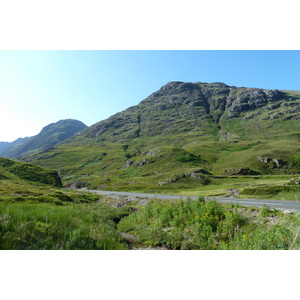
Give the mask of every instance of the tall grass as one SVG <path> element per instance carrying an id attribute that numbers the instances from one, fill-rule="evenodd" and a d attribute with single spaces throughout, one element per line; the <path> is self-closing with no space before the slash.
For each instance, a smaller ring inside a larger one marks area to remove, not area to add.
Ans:
<path id="1" fill-rule="evenodd" d="M 277 211 L 270 211 L 265 208 L 253 221 L 239 210 L 237 206 L 227 206 L 219 204 L 215 201 L 211 201 L 206 203 L 199 199 L 199 201 L 166 201 L 162 202 L 158 201 L 149 203 L 140 210 L 131 214 L 127 217 L 122 219 L 118 225 L 119 230 L 126 231 L 137 236 L 143 243 L 149 246 L 162 246 L 171 249 L 209 249 L 213 250 L 222 249 L 258 249 L 262 250 L 267 249 L 289 249 L 290 245 L 296 244 L 296 239 L 294 242 L 295 223 L 298 219 L 289 219 L 288 222 L 282 214 Z M 269 223 L 272 217 L 276 218 L 281 222 Z"/>
<path id="2" fill-rule="evenodd" d="M 127 249 L 116 229 L 116 223 L 123 217 L 128 214 L 125 209 L 118 209 L 98 204 L 79 204 L 62 206 L 58 206 L 49 204 L 0 203 L 0 249 L 37 250 L 46 249 L 59 250 L 68 249 L 66 250 L 89 249 L 99 250 L 110 249 Z"/>
<path id="3" fill-rule="evenodd" d="M 241 249 L 273 250 L 300 249 L 300 215 L 286 215 L 276 210 L 265 207 L 261 209 L 220 204 L 215 201 L 204 202 L 204 199 L 199 197 L 197 201 L 171 200 L 167 201 L 153 200 L 144 206 L 135 208 L 115 208 L 103 203 L 82 203 L 66 202 L 62 205 L 56 205 L 52 203 L 6 202 L 0 203 L 0 249 L 7 250 L 90 250 L 113 250 L 129 249 L 130 242 L 123 233 L 130 233 L 141 247 L 164 247 L 169 249 L 226 250 Z"/>

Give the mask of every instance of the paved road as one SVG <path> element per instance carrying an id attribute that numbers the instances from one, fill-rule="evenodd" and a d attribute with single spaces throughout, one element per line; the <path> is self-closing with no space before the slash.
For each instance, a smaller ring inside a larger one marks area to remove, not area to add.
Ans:
<path id="1" fill-rule="evenodd" d="M 215 199 L 221 203 L 230 203 L 239 204 L 244 206 L 248 206 L 263 207 L 264 205 L 281 210 L 285 210 L 294 211 L 300 210 L 300 201 L 291 201 L 269 200 L 246 199 L 228 198 L 210 197 L 205 200 Z M 169 195 L 163 194 L 138 193 L 128 192 L 104 191 L 98 190 L 90 190 L 88 191 L 102 195 L 112 195 L 127 196 L 145 198 L 154 198 L 163 200 L 168 199 L 187 199 L 188 196 Z M 190 196 L 191 199 L 197 199 L 197 196 Z"/>

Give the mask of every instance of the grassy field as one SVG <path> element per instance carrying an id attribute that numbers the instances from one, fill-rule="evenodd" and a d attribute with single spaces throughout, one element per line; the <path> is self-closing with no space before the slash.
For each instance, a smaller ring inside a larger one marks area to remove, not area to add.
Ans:
<path id="1" fill-rule="evenodd" d="M 298 237 L 300 225 L 300 218 L 298 214 L 284 214 L 279 211 L 265 207 L 261 209 L 257 208 L 248 208 L 235 205 L 223 205 L 214 201 L 206 202 L 200 197 L 195 201 L 166 201 L 154 200 L 143 206 L 139 206 L 135 203 L 121 207 L 112 207 L 110 198 L 100 201 L 91 198 L 88 204 L 88 196 L 83 194 L 77 194 L 75 198 L 69 195 L 69 200 L 58 205 L 54 203 L 44 203 L 23 198 L 23 202 L 6 199 L 0 199 L 0 250 L 35 250 L 118 250 L 152 248 L 182 250 L 233 250 L 240 249 L 276 250 L 299 249 L 300 241 Z"/>
<path id="2" fill-rule="evenodd" d="M 153 201 L 144 206 L 139 206 L 137 201 L 123 204 L 109 198 L 104 199 L 97 195 L 81 191 L 74 191 L 61 188 L 57 173 L 29 164 L 3 159 L 0 168 L 0 249 L 30 249 L 77 250 L 81 249 L 116 250 L 152 248 L 167 249 L 296 249 L 300 247 L 298 239 L 299 221 L 298 214 L 286 215 L 278 211 L 267 208 L 244 208 L 232 205 L 221 205 L 214 201 L 206 203 L 201 197 L 196 201 Z M 296 200 L 299 193 L 299 185 L 287 185 L 290 175 L 221 176 L 211 176 L 207 178 L 207 172 L 192 173 L 200 178 L 189 176 L 175 177 L 173 181 L 159 186 L 161 192 L 169 192 L 174 194 L 207 195 L 218 195 L 229 194 L 232 187 L 242 190 L 240 197 L 282 198 Z M 186 167 L 185 172 L 193 169 L 195 164 L 203 164 L 202 158 L 194 154 L 169 146 L 166 151 L 171 151 L 173 155 L 170 165 L 179 163 Z M 140 167 L 121 169 L 122 178 L 129 181 L 147 178 Z M 137 183 L 135 190 L 152 191 L 151 184 L 142 189 Z M 204 184 L 202 180 L 209 180 L 209 184 Z M 119 181 L 117 177 L 111 180 Z M 102 155 L 102 160 L 107 156 Z"/>
<path id="3" fill-rule="evenodd" d="M 290 179 L 300 174 L 299 161 L 298 134 L 288 134 L 277 139 L 267 140 L 252 140 L 235 142 L 227 141 L 216 141 L 212 138 L 207 136 L 197 137 L 196 133 L 189 133 L 181 136 L 152 137 L 148 139 L 141 138 L 133 139 L 129 142 L 111 143 L 101 141 L 87 140 L 84 146 L 78 146 L 76 140 L 67 145 L 62 145 L 56 149 L 52 149 L 36 157 L 33 162 L 58 171 L 64 185 L 80 181 L 89 189 L 95 189 L 165 193 L 187 193 L 194 192 L 202 196 L 229 195 L 228 189 L 238 189 L 241 193 L 244 188 L 266 185 L 274 186 L 288 184 Z M 259 175 L 233 175 L 227 170 L 238 170 L 240 169 L 249 169 Z M 264 163 L 258 159 L 274 159 L 279 161 L 279 167 L 273 162 Z M 197 172 L 202 176 L 192 177 L 189 174 Z M 294 199 L 293 195 L 289 194 L 287 200 Z M 275 197 L 271 193 L 269 197 Z"/>
<path id="4" fill-rule="evenodd" d="M 128 214 L 124 209 L 114 209 L 108 206 L 91 204 L 76 204 L 60 206 L 51 204 L 25 203 L 0 203 L 0 249 L 35 250 L 75 250 L 79 249 L 84 250 L 127 249 L 126 243 L 122 243 L 122 239 L 116 229 L 116 222 L 123 217 Z"/>

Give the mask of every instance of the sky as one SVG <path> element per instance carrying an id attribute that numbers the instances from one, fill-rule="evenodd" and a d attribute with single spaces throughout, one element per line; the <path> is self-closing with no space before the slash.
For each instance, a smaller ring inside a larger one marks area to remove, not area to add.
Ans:
<path id="1" fill-rule="evenodd" d="M 223 82 L 229 85 L 238 86 L 288 90 L 300 90 L 300 51 L 294 50 L 155 50 L 56 50 L 14 50 L 0 50 L 0 91 L 1 107 L 0 128 L 0 141 L 12 141 L 20 137 L 37 135 L 43 127 L 58 120 L 71 118 L 79 120 L 89 126 L 129 107 L 137 104 L 168 82 L 173 81 L 198 82 Z"/>

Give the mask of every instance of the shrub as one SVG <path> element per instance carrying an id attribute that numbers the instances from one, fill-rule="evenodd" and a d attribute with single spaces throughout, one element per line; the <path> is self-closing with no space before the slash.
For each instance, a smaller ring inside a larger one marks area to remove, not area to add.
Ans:
<path id="1" fill-rule="evenodd" d="M 190 164 L 193 165 L 197 165 L 203 163 L 204 161 L 201 157 L 200 155 L 196 155 L 192 153 L 186 151 L 182 154 L 177 156 L 176 159 L 177 161 Z"/>

